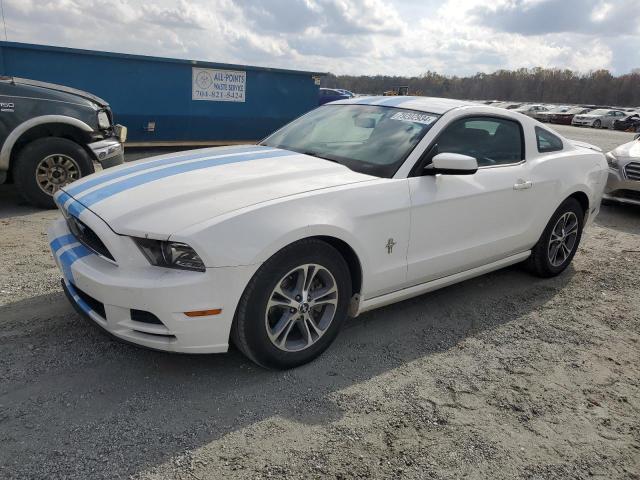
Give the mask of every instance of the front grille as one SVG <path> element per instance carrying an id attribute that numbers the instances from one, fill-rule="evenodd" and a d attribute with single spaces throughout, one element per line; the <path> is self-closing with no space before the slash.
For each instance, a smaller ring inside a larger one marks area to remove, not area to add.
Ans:
<path id="1" fill-rule="evenodd" d="M 76 292 L 79 297 L 94 311 L 103 318 L 106 319 L 105 307 L 103 303 L 95 299 L 86 293 L 81 290 L 76 286 L 74 286 Z"/>
<path id="2" fill-rule="evenodd" d="M 627 179 L 631 180 L 640 181 L 640 162 L 631 162 L 625 166 L 625 174 L 627 178 Z"/>
<path id="3" fill-rule="evenodd" d="M 627 199 L 636 201 L 640 201 L 640 191 L 637 191 L 625 189 L 619 189 L 621 190 L 616 190 L 610 194 L 610 195 L 614 197 Z"/>
<path id="4" fill-rule="evenodd" d="M 78 241 L 91 250 L 100 255 L 113 261 L 116 261 L 107 248 L 93 230 L 77 218 L 73 216 L 69 216 L 67 219 L 67 224 L 69 228 Z"/>

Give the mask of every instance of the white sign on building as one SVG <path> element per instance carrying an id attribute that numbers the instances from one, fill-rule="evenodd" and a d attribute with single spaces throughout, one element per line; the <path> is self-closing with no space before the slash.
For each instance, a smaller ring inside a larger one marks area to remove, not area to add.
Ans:
<path id="1" fill-rule="evenodd" d="M 246 84 L 246 72 L 242 71 L 233 71 L 213 69 L 195 68 L 192 68 L 192 100 L 199 100 L 218 101 L 241 102 L 245 102 Z"/>

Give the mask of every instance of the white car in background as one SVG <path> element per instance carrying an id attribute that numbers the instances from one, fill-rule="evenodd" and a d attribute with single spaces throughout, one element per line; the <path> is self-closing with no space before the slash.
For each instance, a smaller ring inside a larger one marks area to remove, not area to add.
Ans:
<path id="1" fill-rule="evenodd" d="M 543 112 L 547 112 L 549 109 L 548 107 L 540 104 L 527 104 L 513 110 L 515 111 L 533 118 L 536 118 L 537 115 Z"/>
<path id="2" fill-rule="evenodd" d="M 502 109 L 455 100 L 418 97 L 358 97 L 317 108 L 274 133 L 258 145 L 215 148 L 175 153 L 124 165 L 65 186 L 55 197 L 63 215 L 49 230 L 51 249 L 63 275 L 63 286 L 76 309 L 121 340 L 165 351 L 203 353 L 227 351 L 230 338 L 249 358 L 268 368 L 289 368 L 308 362 L 329 347 L 347 316 L 355 315 L 523 261 L 533 273 L 545 277 L 557 275 L 569 265 L 578 247 L 583 229 L 597 215 L 608 171 L 604 155 L 594 147 L 570 141 L 529 117 Z"/>
<path id="3" fill-rule="evenodd" d="M 596 109 L 585 114 L 575 115 L 572 120 L 571 124 L 575 126 L 588 126 L 594 128 L 612 128 L 614 120 L 619 120 L 627 116 L 628 114 L 620 110 L 612 109 Z"/>
<path id="4" fill-rule="evenodd" d="M 620 146 L 606 154 L 607 161 L 609 165 L 609 172 L 607 184 L 605 190 L 604 199 L 629 204 L 640 205 L 640 134 L 636 134 L 633 141 Z"/>

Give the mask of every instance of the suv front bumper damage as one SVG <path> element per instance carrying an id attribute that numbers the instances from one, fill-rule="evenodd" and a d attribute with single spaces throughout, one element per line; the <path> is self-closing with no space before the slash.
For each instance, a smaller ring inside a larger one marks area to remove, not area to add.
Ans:
<path id="1" fill-rule="evenodd" d="M 115 136 L 95 142 L 87 144 L 94 156 L 100 163 L 103 168 L 104 169 L 119 165 L 124 163 L 124 142 L 126 141 L 127 129 L 121 125 L 116 125 L 113 127 Z"/>

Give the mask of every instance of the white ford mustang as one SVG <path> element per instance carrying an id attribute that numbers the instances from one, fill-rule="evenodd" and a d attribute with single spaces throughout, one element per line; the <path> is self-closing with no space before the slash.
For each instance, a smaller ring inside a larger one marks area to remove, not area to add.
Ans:
<path id="1" fill-rule="evenodd" d="M 598 148 L 572 142 L 527 116 L 501 109 L 455 100 L 412 97 L 363 97 L 327 104 L 295 120 L 257 145 L 214 148 L 176 153 L 126 164 L 67 185 L 55 198 L 64 215 L 50 227 L 50 246 L 63 275 L 63 286 L 75 307 L 118 339 L 165 351 L 202 353 L 227 351 L 230 338 L 249 358 L 268 368 L 288 368 L 310 361 L 330 345 L 346 318 L 522 261 L 537 275 L 552 276 L 564 271 L 574 256 L 584 228 L 597 215 L 607 176 L 607 162 Z"/>

